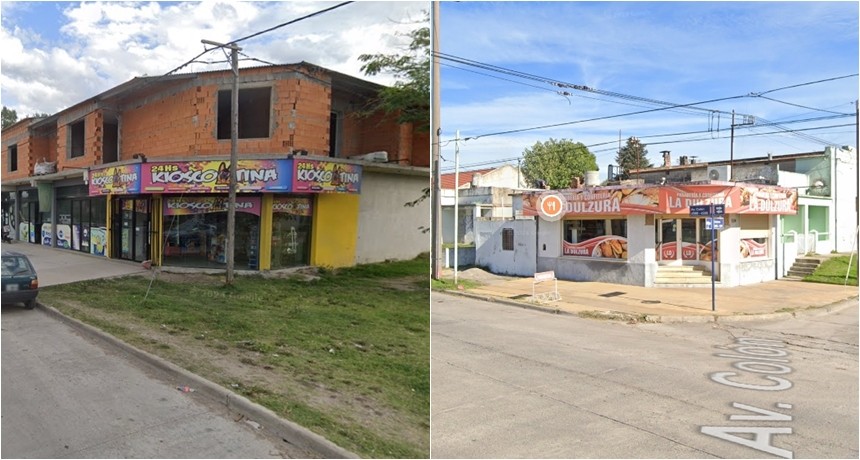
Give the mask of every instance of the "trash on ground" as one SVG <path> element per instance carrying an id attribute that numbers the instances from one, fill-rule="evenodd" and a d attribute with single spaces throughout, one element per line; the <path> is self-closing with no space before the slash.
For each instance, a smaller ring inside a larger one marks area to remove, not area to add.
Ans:
<path id="1" fill-rule="evenodd" d="M 177 387 L 177 390 L 181 391 L 184 393 L 190 393 L 195 391 L 194 389 L 186 385 L 187 386 L 181 386 Z"/>

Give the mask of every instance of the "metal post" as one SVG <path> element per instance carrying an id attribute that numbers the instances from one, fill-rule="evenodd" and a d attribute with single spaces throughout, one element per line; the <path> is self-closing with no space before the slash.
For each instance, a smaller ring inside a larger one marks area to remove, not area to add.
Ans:
<path id="1" fill-rule="evenodd" d="M 712 281 L 712 311 L 715 311 L 715 260 L 717 253 L 715 246 L 715 228 L 714 221 L 715 209 L 713 203 L 710 206 L 711 232 L 711 275 Z"/>
<path id="2" fill-rule="evenodd" d="M 238 79 L 239 75 L 238 64 L 238 52 L 242 49 L 235 44 L 223 44 L 202 39 L 202 43 L 225 48 L 230 48 L 231 52 L 231 66 L 233 74 L 233 79 L 231 93 L 231 149 L 229 171 L 230 172 L 228 202 L 227 233 L 225 248 L 226 256 L 226 277 L 225 284 L 232 285 L 234 278 L 235 227 L 236 192 L 237 182 L 238 146 Z"/>
<path id="3" fill-rule="evenodd" d="M 441 279 L 442 265 L 442 240 L 441 207 L 440 136 L 441 131 L 440 124 L 440 70 L 439 59 L 436 54 L 439 50 L 439 10 L 440 6 L 438 1 L 432 1 L 431 6 L 432 11 L 431 28 L 431 38 L 432 42 L 431 51 L 432 62 L 431 89 L 431 100 L 432 159 L 431 166 L 433 176 L 432 180 L 431 201 L 431 272 L 432 278 L 437 280 Z"/>
<path id="4" fill-rule="evenodd" d="M 453 259 L 454 277 L 454 285 L 457 286 L 458 280 L 458 266 L 459 226 L 459 144 L 460 136 L 459 131 L 457 129 L 455 141 L 455 169 L 454 192 L 454 255 Z"/>
<path id="5" fill-rule="evenodd" d="M 732 114 L 731 130 L 730 149 L 730 160 L 729 177 L 727 181 L 732 182 L 733 177 L 734 173 L 733 166 L 733 148 L 734 140 L 735 118 L 735 112 L 733 109 Z"/>

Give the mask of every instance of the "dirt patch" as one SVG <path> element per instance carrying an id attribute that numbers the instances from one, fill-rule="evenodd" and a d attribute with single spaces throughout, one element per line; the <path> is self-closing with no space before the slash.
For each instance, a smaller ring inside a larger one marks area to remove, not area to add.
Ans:
<path id="1" fill-rule="evenodd" d="M 399 291 L 410 291 L 427 290 L 428 288 L 427 284 L 429 281 L 429 277 L 417 276 L 413 277 L 407 277 L 385 280 L 379 283 L 384 287 Z"/>

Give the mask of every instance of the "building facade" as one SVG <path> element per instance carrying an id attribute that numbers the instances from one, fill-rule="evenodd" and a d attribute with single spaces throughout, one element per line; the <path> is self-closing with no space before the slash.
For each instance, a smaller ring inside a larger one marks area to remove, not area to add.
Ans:
<path id="1" fill-rule="evenodd" d="M 22 120 L 3 131 L 3 218 L 21 241 L 132 261 L 151 260 L 154 265 L 205 267 L 220 267 L 225 263 L 227 196 L 229 191 L 231 138 L 230 127 L 232 72 L 220 71 L 159 77 L 137 78 L 49 117 Z M 422 203 L 403 213 L 404 205 L 420 197 L 429 177 L 429 135 L 382 113 L 358 117 L 359 111 L 374 97 L 381 86 L 306 63 L 240 69 L 235 267 L 262 270 L 304 265 L 344 266 L 387 259 L 413 257 L 429 248 L 429 240 L 419 227 L 429 227 L 429 207 Z M 382 225 L 388 215 L 410 222 L 415 231 Z M 380 248 L 372 239 L 387 239 L 390 243 Z"/>
<path id="2" fill-rule="evenodd" d="M 856 250 L 857 226 L 857 186 L 856 149 L 849 147 L 829 147 L 819 152 L 764 157 L 727 162 L 696 163 L 682 157 L 679 165 L 672 165 L 668 152 L 664 152 L 664 166 L 631 172 L 632 179 L 625 184 L 549 191 L 527 191 L 515 198 L 516 220 L 479 227 L 477 234 L 477 263 L 503 273 L 527 276 L 537 271 L 554 270 L 560 279 L 606 282 L 654 287 L 710 284 L 711 272 L 721 287 L 751 284 L 784 277 L 798 255 L 809 253 L 849 252 Z M 713 215 L 703 215 L 702 206 L 716 205 Z"/>

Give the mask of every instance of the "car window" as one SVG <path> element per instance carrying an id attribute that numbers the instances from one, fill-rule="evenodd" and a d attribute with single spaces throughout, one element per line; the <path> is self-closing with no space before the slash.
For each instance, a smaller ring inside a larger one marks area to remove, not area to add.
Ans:
<path id="1" fill-rule="evenodd" d="M 10 276 L 29 275 L 33 274 L 31 266 L 25 258 L 13 256 L 2 256 L 2 276 Z"/>

